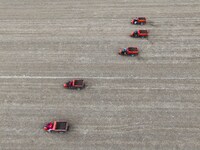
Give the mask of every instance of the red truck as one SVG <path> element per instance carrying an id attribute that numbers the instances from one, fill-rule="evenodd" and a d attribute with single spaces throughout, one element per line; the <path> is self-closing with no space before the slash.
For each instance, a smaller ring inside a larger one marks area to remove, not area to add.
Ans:
<path id="1" fill-rule="evenodd" d="M 137 56 L 139 53 L 139 51 L 137 47 L 130 47 L 126 48 L 122 48 L 119 50 L 119 54 L 122 55 L 135 56 Z"/>
<path id="2" fill-rule="evenodd" d="M 69 124 L 65 121 L 52 121 L 54 122 L 50 122 L 46 124 L 45 125 L 43 129 L 48 132 L 63 132 L 63 133 L 69 130 Z"/>
<path id="3" fill-rule="evenodd" d="M 143 25 L 146 24 L 146 18 L 144 17 L 135 17 L 137 18 L 133 18 L 131 21 L 131 24 L 139 25 Z"/>
<path id="4" fill-rule="evenodd" d="M 146 30 L 137 30 L 133 32 L 132 32 L 130 36 L 133 37 L 139 37 L 143 38 L 148 37 L 148 31 Z"/>
<path id="5" fill-rule="evenodd" d="M 79 90 L 84 88 L 85 86 L 85 82 L 82 80 L 71 80 L 73 81 L 69 81 L 63 85 L 65 89 L 66 88 L 71 89 L 75 89 Z"/>

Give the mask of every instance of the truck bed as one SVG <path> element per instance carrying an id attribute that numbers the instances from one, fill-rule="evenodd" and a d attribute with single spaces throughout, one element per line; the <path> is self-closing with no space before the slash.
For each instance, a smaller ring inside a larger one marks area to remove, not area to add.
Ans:
<path id="1" fill-rule="evenodd" d="M 140 30 L 140 33 L 148 33 L 147 30 Z"/>
<path id="2" fill-rule="evenodd" d="M 57 122 L 56 124 L 56 128 L 54 129 L 59 130 L 66 130 L 67 128 L 67 122 Z"/>
<path id="3" fill-rule="evenodd" d="M 83 84 L 83 80 L 75 80 L 74 86 L 75 85 L 82 86 Z"/>
<path id="4" fill-rule="evenodd" d="M 131 51 L 136 51 L 138 49 L 135 47 L 128 47 L 128 50 Z"/>
<path id="5" fill-rule="evenodd" d="M 142 20 L 147 20 L 143 17 L 140 17 L 137 19 Z"/>

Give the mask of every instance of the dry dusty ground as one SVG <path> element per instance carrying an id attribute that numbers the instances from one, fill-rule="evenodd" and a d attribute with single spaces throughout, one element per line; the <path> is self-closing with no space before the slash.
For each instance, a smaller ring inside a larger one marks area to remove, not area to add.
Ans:
<path id="1" fill-rule="evenodd" d="M 63 0 L 0 0 L 0 112 L 0 150 L 7 150 L 94 150 L 200 150 L 200 145 L 200 35 L 200 1 L 193 0 Z M 45 133 L 42 129 L 43 124 L 54 119 L 67 119 L 71 125 L 70 132 L 63 134 L 53 134 Z M 70 91 L 62 88 L 62 83 L 73 78 L 84 78 L 87 82 L 87 89 L 80 91 Z M 142 50 L 141 59 L 130 57 L 122 57 L 117 54 L 119 47 L 137 46 Z M 133 39 L 128 36 L 134 29 L 149 29 L 150 35 L 148 39 Z M 130 24 L 130 19 L 135 16 L 144 16 L 148 18 L 149 24 L 142 26 L 135 26 Z"/>

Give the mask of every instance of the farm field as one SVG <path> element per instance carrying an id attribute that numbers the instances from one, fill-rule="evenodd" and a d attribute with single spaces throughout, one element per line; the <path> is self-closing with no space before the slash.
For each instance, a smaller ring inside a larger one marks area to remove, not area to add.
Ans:
<path id="1" fill-rule="evenodd" d="M 0 132 L 0 150 L 111 150 L 200 150 L 200 40 L 200 1 L 192 0 L 75 0 L 0 0 L 0 88 L 0 117 L 1 121 Z M 66 119 L 70 125 L 70 130 L 65 134 L 51 134 L 43 131 L 43 125 L 48 121 Z M 85 89 L 80 91 L 63 89 L 63 84 L 73 78 L 78 79 L 84 79 L 87 85 Z M 140 57 L 128 57 L 118 55 L 119 48 L 123 48 L 129 46 L 136 46 L 141 50 Z M 150 32 L 148 39 L 135 39 L 130 37 L 131 32 L 138 29 L 146 29 Z M 130 24 L 131 18 L 140 16 L 146 16 L 148 23 L 142 26 Z"/>

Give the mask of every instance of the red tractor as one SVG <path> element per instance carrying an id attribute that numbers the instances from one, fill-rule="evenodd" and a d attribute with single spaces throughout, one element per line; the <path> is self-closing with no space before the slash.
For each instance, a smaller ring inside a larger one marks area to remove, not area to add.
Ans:
<path id="1" fill-rule="evenodd" d="M 52 121 L 54 122 L 50 122 L 46 124 L 45 125 L 43 129 L 48 132 L 63 132 L 63 133 L 69 130 L 69 124 L 65 121 Z"/>
<path id="2" fill-rule="evenodd" d="M 132 18 L 131 24 L 139 25 L 143 25 L 146 24 L 146 18 L 144 17 L 137 17 L 133 19 Z"/>
<path id="3" fill-rule="evenodd" d="M 119 55 L 123 55 L 132 56 L 137 56 L 139 53 L 139 51 L 137 47 L 130 47 L 126 48 L 122 48 L 124 49 L 121 48 L 119 51 Z"/>
<path id="4" fill-rule="evenodd" d="M 63 88 L 74 89 L 78 89 L 79 90 L 84 88 L 85 86 L 85 84 L 83 80 L 71 80 L 73 81 L 69 81 L 63 85 L 65 87 Z"/>
<path id="5" fill-rule="evenodd" d="M 139 37 L 143 38 L 148 37 L 148 31 L 146 30 L 137 30 L 133 32 L 132 32 L 130 36 L 133 37 Z"/>

